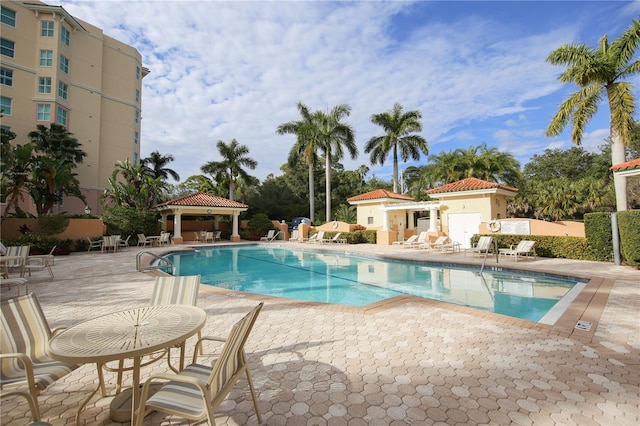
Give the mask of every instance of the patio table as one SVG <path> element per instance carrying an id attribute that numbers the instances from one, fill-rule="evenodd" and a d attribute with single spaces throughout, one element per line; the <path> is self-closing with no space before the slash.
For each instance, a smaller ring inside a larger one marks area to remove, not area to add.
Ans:
<path id="1" fill-rule="evenodd" d="M 57 360 L 74 363 L 96 363 L 99 375 L 102 376 L 102 365 L 108 362 L 126 359 L 133 359 L 133 375 L 131 393 L 131 425 L 137 424 L 135 413 L 140 401 L 140 375 L 141 359 L 144 355 L 179 345 L 181 349 L 180 360 L 180 370 L 184 365 L 184 353 L 185 341 L 203 328 L 206 320 L 205 310 L 189 305 L 160 305 L 130 309 L 101 316 L 75 325 L 54 336 L 49 342 L 49 352 L 51 357 Z M 80 413 L 100 388 L 105 395 L 103 380 L 78 408 L 75 421 L 78 425 Z"/>
<path id="2" fill-rule="evenodd" d="M 157 246 L 159 245 L 159 241 L 161 237 L 162 236 L 159 235 L 155 236 L 148 236 L 145 238 L 151 242 L 151 246 Z"/>

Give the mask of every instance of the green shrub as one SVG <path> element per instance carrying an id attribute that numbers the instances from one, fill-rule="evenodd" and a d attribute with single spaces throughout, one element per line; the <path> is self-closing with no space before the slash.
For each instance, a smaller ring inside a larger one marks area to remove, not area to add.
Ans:
<path id="1" fill-rule="evenodd" d="M 613 258 L 613 247 L 612 236 L 611 213 L 599 212 L 585 214 L 584 218 L 585 226 L 585 236 L 589 243 L 591 254 L 596 260 L 611 261 Z"/>
<path id="2" fill-rule="evenodd" d="M 158 223 L 159 215 L 155 212 L 142 211 L 135 208 L 127 207 L 112 207 L 105 210 L 101 217 L 107 228 L 107 234 L 119 234 L 125 237 L 132 234 L 143 233 L 147 235 L 155 235 L 158 231 Z"/>
<path id="3" fill-rule="evenodd" d="M 621 211 L 617 213 L 618 219 L 618 225 L 620 236 L 620 244 L 621 254 L 626 263 L 636 267 L 640 266 L 640 210 L 632 210 L 628 211 Z"/>
<path id="4" fill-rule="evenodd" d="M 49 215 L 42 215 L 37 218 L 37 229 L 33 232 L 41 235 L 48 236 L 59 234 L 63 232 L 68 227 L 69 221 L 69 216 L 62 214 L 51 214 Z"/>
<path id="5" fill-rule="evenodd" d="M 490 234 L 498 243 L 498 248 L 508 248 L 515 247 L 523 239 L 536 241 L 534 249 L 537 256 L 552 258 L 563 258 L 581 260 L 605 260 L 595 257 L 591 248 L 589 242 L 586 238 L 565 236 L 540 236 L 526 235 L 504 234 Z M 471 240 L 473 245 L 477 244 L 480 235 L 474 235 Z M 493 243 L 491 252 L 496 252 Z"/>
<path id="6" fill-rule="evenodd" d="M 263 213 L 259 213 L 254 215 L 249 219 L 248 224 L 248 228 L 253 232 L 255 236 L 264 236 L 268 230 L 275 229 L 273 222 L 269 219 L 267 215 Z"/>

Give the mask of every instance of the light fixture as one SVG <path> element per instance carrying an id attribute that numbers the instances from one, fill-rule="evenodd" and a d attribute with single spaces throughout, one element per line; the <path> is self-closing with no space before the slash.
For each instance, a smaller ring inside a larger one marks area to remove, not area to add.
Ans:
<path id="1" fill-rule="evenodd" d="M 87 204 L 84 209 L 84 213 L 88 215 L 92 214 L 91 213 L 91 209 Z"/>
<path id="2" fill-rule="evenodd" d="M 212 210 L 211 209 L 207 209 L 207 214 L 211 214 L 212 212 Z"/>

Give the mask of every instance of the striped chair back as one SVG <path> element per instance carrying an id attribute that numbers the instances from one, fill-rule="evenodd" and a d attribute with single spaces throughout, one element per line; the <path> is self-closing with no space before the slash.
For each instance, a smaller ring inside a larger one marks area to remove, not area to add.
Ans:
<path id="1" fill-rule="evenodd" d="M 48 359 L 46 351 L 47 342 L 51 336 L 51 331 L 40 305 L 35 295 L 31 293 L 26 295 L 2 301 L 1 308 L 2 316 L 1 320 L 0 353 L 4 354 L 11 353 L 22 353 L 27 355 L 33 360 Z M 2 362 L 2 382 L 16 377 L 16 372 L 24 380 L 24 369 L 21 364 L 8 360 Z"/>
<path id="2" fill-rule="evenodd" d="M 59 379 L 80 366 L 52 360 L 47 353 L 47 346 L 52 333 L 39 303 L 35 295 L 32 293 L 3 301 L 0 305 L 1 316 L 0 321 L 0 353 L 2 357 L 0 380 L 1 394 L 2 398 L 14 395 L 21 396 L 27 400 L 34 422 L 40 421 L 40 412 L 37 399 L 40 392 Z"/>
<path id="3" fill-rule="evenodd" d="M 9 268 L 22 267 L 25 262 L 30 250 L 30 245 L 25 245 L 21 246 L 9 246 L 7 249 L 7 256 L 18 256 L 23 259 L 9 260 L 4 263 Z"/>
<path id="4" fill-rule="evenodd" d="M 490 249 L 493 238 L 494 237 L 488 236 L 481 236 L 478 241 L 476 248 L 481 251 L 486 251 Z"/>
<path id="5" fill-rule="evenodd" d="M 200 282 L 200 275 L 192 276 L 164 276 L 156 277 L 153 292 L 151 298 L 151 305 L 183 304 L 196 306 Z"/>
<path id="6" fill-rule="evenodd" d="M 246 357 L 244 351 L 244 346 L 260 311 L 264 303 L 262 301 L 234 325 L 225 343 L 209 377 L 209 384 L 211 388 L 211 395 L 215 396 L 231 382 L 237 380 L 237 375 L 246 369 Z"/>

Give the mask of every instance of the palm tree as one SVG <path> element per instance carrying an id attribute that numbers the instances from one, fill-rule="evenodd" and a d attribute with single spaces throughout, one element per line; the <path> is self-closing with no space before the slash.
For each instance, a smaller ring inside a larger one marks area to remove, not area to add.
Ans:
<path id="1" fill-rule="evenodd" d="M 422 131 L 421 116 L 420 111 L 411 111 L 403 112 L 403 108 L 399 103 L 395 103 L 391 111 L 372 115 L 371 120 L 374 124 L 381 126 L 385 132 L 384 135 L 372 137 L 365 146 L 365 153 L 370 153 L 370 160 L 372 164 L 378 163 L 382 166 L 390 151 L 393 151 L 393 192 L 399 192 L 398 161 L 398 150 L 405 163 L 410 159 L 419 160 L 421 152 L 428 155 L 428 148 L 427 141 L 421 136 L 412 133 Z"/>
<path id="2" fill-rule="evenodd" d="M 170 176 L 176 181 L 180 180 L 179 174 L 172 169 L 165 167 L 176 159 L 171 154 L 165 155 L 160 154 L 158 151 L 152 151 L 148 157 L 141 160 L 141 164 L 152 169 L 154 178 L 162 178 L 166 180 Z"/>
<path id="3" fill-rule="evenodd" d="M 76 164 L 82 163 L 87 154 L 81 149 L 81 145 L 65 127 L 56 123 L 51 123 L 49 128 L 43 125 L 37 125 L 37 130 L 33 131 L 28 134 L 37 151 L 55 159 Z"/>
<path id="4" fill-rule="evenodd" d="M 572 94 L 563 102 L 551 121 L 545 133 L 549 136 L 559 136 L 571 120 L 573 126 L 571 137 L 574 143 L 580 144 L 586 125 L 597 112 L 598 104 L 606 95 L 610 110 L 610 129 L 612 145 L 612 164 L 625 162 L 625 145 L 630 144 L 633 129 L 635 108 L 635 100 L 632 83 L 621 79 L 631 78 L 640 72 L 640 61 L 633 59 L 640 40 L 640 21 L 633 19 L 631 24 L 620 37 L 610 44 L 606 35 L 601 38 L 596 48 L 581 44 L 564 45 L 551 52 L 546 61 L 554 65 L 563 65 L 568 68 L 558 77 L 562 83 L 573 83 L 581 89 Z M 627 210 L 626 181 L 623 176 L 614 175 L 617 210 Z"/>
<path id="5" fill-rule="evenodd" d="M 314 201 L 315 197 L 314 188 L 314 172 L 318 157 L 317 153 L 319 146 L 319 142 L 318 135 L 315 131 L 315 127 L 312 120 L 312 115 L 308 107 L 299 101 L 296 105 L 301 116 L 301 120 L 286 122 L 277 127 L 276 133 L 281 135 L 286 134 L 293 134 L 297 135 L 297 139 L 289 154 L 288 163 L 292 166 L 297 162 L 299 158 L 303 158 L 308 167 L 309 179 L 309 194 L 310 220 L 314 223 L 314 214 L 315 210 Z"/>
<path id="6" fill-rule="evenodd" d="M 246 145 L 240 145 L 234 138 L 228 145 L 222 140 L 218 141 L 216 146 L 223 160 L 219 162 L 209 162 L 201 167 L 201 171 L 221 178 L 224 174 L 229 182 L 229 200 L 235 200 L 235 190 L 239 178 L 245 181 L 249 181 L 250 177 L 242 167 L 247 167 L 253 170 L 258 166 L 256 161 L 247 156 L 249 150 Z"/>
<path id="7" fill-rule="evenodd" d="M 326 202 L 326 221 L 331 220 L 331 164 L 332 156 L 338 160 L 344 157 L 344 148 L 346 148 L 352 159 L 356 159 L 358 154 L 357 147 L 355 141 L 355 132 L 351 126 L 341 122 L 343 118 L 350 115 L 351 109 L 349 105 L 341 104 L 334 107 L 327 113 L 320 111 L 315 112 L 312 117 L 313 127 L 313 134 L 317 135 L 319 145 L 325 157 Z"/>

